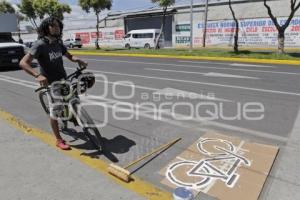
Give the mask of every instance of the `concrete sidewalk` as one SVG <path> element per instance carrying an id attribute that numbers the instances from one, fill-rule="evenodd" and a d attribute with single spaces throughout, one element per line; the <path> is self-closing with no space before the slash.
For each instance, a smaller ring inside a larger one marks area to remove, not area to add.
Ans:
<path id="1" fill-rule="evenodd" d="M 86 200 L 103 199 L 108 200 L 127 199 L 138 200 L 143 198 L 113 182 L 103 175 L 85 165 L 78 161 L 66 156 L 60 152 L 37 139 L 32 136 L 26 135 L 13 128 L 0 118 L 1 135 L 0 146 L 1 155 L 0 158 L 0 193 L 2 199 L 11 200 L 15 200 L 19 199 L 26 200 L 59 200 L 63 199 L 68 200 Z"/>
<path id="2" fill-rule="evenodd" d="M 296 118 L 292 132 L 290 134 L 289 139 L 286 145 L 280 147 L 280 150 L 276 160 L 275 161 L 272 171 L 268 178 L 262 193 L 260 197 L 261 200 L 293 200 L 300 199 L 300 183 L 299 185 L 300 175 L 299 171 L 300 161 L 299 159 L 300 155 L 300 108 L 298 114 Z"/>

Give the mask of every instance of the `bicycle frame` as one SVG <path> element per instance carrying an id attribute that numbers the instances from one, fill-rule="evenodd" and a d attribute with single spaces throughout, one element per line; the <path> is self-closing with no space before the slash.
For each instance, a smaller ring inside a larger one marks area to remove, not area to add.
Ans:
<path id="1" fill-rule="evenodd" d="M 58 104 L 64 106 L 64 108 L 62 111 L 61 117 L 58 117 L 63 121 L 70 121 L 73 117 L 77 118 L 74 116 L 74 112 L 70 112 L 70 105 L 73 111 L 74 109 L 72 105 L 76 103 L 80 104 L 80 99 L 78 93 L 79 95 L 78 89 L 82 86 L 80 86 L 78 81 L 74 82 L 74 79 L 78 79 L 82 73 L 82 71 L 86 69 L 85 68 L 81 68 L 81 66 L 78 67 L 76 71 L 68 76 L 67 76 L 66 80 L 65 80 L 61 82 L 57 82 L 54 84 L 68 85 L 69 94 L 67 95 L 57 96 L 54 94 L 52 94 L 51 86 L 41 87 L 35 90 L 35 92 L 46 93 L 47 95 L 48 102 L 52 100 L 52 103 L 54 98 L 61 98 L 62 100 L 63 101 Z"/>

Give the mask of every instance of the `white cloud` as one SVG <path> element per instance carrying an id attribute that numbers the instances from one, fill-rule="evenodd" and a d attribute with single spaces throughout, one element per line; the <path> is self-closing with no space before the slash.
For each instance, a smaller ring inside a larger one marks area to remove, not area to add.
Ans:
<path id="1" fill-rule="evenodd" d="M 93 12 L 87 13 L 81 9 L 81 7 L 77 5 L 71 5 L 72 12 L 69 14 L 65 14 L 64 16 L 64 20 L 65 28 L 67 29 L 80 28 L 84 28 L 95 27 L 96 21 L 96 17 L 94 13 Z"/>
<path id="2" fill-rule="evenodd" d="M 90 13 L 87 13 L 81 9 L 81 7 L 77 5 L 71 5 L 72 12 L 69 15 L 68 13 L 64 15 L 64 19 L 63 24 L 64 22 L 65 29 L 75 29 L 94 28 L 96 25 L 96 16 L 92 10 L 91 11 Z M 22 30 L 26 28 L 24 27 L 32 24 L 29 23 L 31 22 L 23 21 L 21 23 L 21 28 Z M 106 15 L 107 11 L 102 11 L 104 12 L 100 13 L 100 20 L 104 16 Z M 37 24 L 38 22 L 40 20 L 37 20 Z M 16 5 L 13 6 L 16 7 Z"/>
<path id="3" fill-rule="evenodd" d="M 73 4 L 70 5 L 72 12 L 69 14 L 65 14 L 64 17 L 65 15 L 64 21 L 65 29 L 73 29 L 86 28 L 95 27 L 96 25 L 96 17 L 92 9 L 90 13 L 87 13 L 81 9 L 81 7 L 77 5 Z M 150 3 L 150 0 L 130 0 L 126 1 L 122 0 L 115 0 L 113 6 L 112 10 L 122 10 L 132 8 L 138 8 L 140 9 L 145 8 L 151 6 L 149 5 L 155 6 L 155 4 Z M 16 10 L 18 10 L 16 4 L 20 3 L 21 0 L 6 0 L 9 2 L 13 5 Z M 176 0 L 177 4 L 187 4 L 191 1 L 189 0 Z M 31 25 L 30 22 L 23 21 L 22 23 L 21 21 L 21 29 L 25 29 L 25 26 L 30 25 Z M 76 1 L 70 0 L 65 0 L 60 2 L 68 3 L 73 3 Z M 104 11 L 99 15 L 103 15 L 100 18 L 100 19 L 107 14 L 108 11 Z M 205 1 L 203 0 L 194 0 L 194 3 L 199 3 Z M 220 1 L 218 0 L 209 0 L 212 1 Z"/>

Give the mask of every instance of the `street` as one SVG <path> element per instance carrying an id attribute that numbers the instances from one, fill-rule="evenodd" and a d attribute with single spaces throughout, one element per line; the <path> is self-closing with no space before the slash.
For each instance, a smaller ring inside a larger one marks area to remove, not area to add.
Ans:
<path id="1" fill-rule="evenodd" d="M 275 161 L 271 172 L 260 195 L 260 199 L 300 199 L 299 192 L 300 186 L 298 182 L 300 176 L 297 170 L 300 166 L 299 157 L 300 138 L 299 134 L 300 114 L 300 68 L 296 66 L 263 64 L 256 64 L 187 60 L 99 56 L 79 56 L 89 63 L 88 70 L 96 75 L 96 85 L 86 94 L 81 97 L 86 109 L 98 125 L 110 153 L 109 155 L 95 154 L 92 149 L 83 143 L 80 134 L 76 136 L 76 129 L 70 125 L 70 132 L 63 135 L 74 148 L 79 149 L 88 155 L 108 163 L 115 162 L 121 167 L 156 148 L 178 137 L 182 140 L 137 170 L 134 175 L 154 185 L 172 193 L 173 189 L 162 182 L 163 177 L 160 172 L 172 160 L 201 137 L 209 132 L 216 132 L 227 136 L 240 138 L 241 140 L 280 147 L 280 151 Z M 0 108 L 33 126 L 51 133 L 48 117 L 44 112 L 34 91 L 38 86 L 34 79 L 21 70 L 1 70 L 0 75 Z M 65 67 L 68 73 L 74 72 L 77 65 L 65 60 Z M 52 156 L 44 149 L 45 157 Z M 76 166 L 67 166 L 71 168 Z"/>

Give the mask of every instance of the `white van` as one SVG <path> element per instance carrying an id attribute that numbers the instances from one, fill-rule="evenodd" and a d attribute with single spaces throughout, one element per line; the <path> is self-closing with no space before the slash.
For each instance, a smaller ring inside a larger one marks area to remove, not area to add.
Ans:
<path id="1" fill-rule="evenodd" d="M 156 39 L 157 36 L 159 35 L 160 31 L 159 29 L 143 29 L 139 30 L 133 30 L 128 32 L 124 37 L 124 47 L 128 49 L 133 48 L 144 48 L 148 49 L 153 48 L 155 47 Z M 161 49 L 164 45 L 164 40 L 162 35 L 159 42 L 159 46 Z"/>

